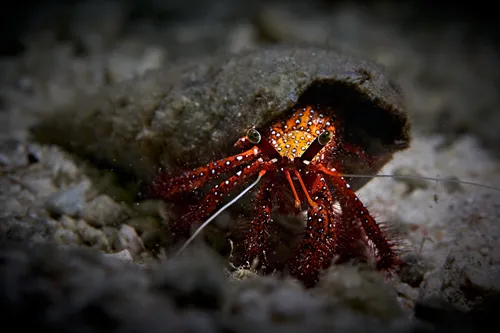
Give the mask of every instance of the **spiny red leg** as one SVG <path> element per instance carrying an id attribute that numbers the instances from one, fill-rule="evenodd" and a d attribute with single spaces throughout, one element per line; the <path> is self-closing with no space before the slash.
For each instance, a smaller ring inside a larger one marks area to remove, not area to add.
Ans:
<path id="1" fill-rule="evenodd" d="M 312 186 L 311 195 L 315 201 L 315 206 L 309 206 L 307 224 L 303 241 L 297 248 L 295 257 L 290 261 L 289 265 L 291 274 L 303 282 L 306 286 L 311 287 L 317 282 L 320 270 L 325 269 L 329 267 L 335 253 L 338 223 L 341 216 L 339 210 L 334 206 L 334 202 L 331 193 L 325 184 L 323 176 L 317 173 Z"/>
<path id="2" fill-rule="evenodd" d="M 150 190 L 152 196 L 159 197 L 167 200 L 180 193 L 185 192 L 189 192 L 202 186 L 210 180 L 218 177 L 222 174 L 234 168 L 253 161 L 260 155 L 260 150 L 255 147 L 251 149 L 239 154 L 210 163 L 206 165 L 184 173 L 176 177 L 172 177 L 167 174 L 158 175 L 153 181 Z"/>
<path id="3" fill-rule="evenodd" d="M 214 186 L 201 202 L 201 206 L 194 211 L 186 215 L 181 222 L 176 223 L 174 229 L 178 232 L 187 232 L 192 224 L 200 221 L 215 211 L 219 204 L 225 197 L 229 196 L 236 186 L 243 184 L 250 177 L 255 175 L 272 163 L 271 161 L 267 162 L 256 161 L 240 170 L 233 176 L 217 185 Z"/>
<path id="4" fill-rule="evenodd" d="M 272 222 L 271 214 L 272 210 L 272 193 L 274 185 L 268 178 L 260 187 L 254 199 L 255 213 L 255 218 L 252 220 L 251 225 L 245 237 L 244 244 L 245 252 L 244 257 L 244 261 L 251 263 L 255 257 L 265 260 L 263 257 L 264 251 L 268 249 L 269 233 L 269 226 Z"/>
<path id="5" fill-rule="evenodd" d="M 379 226 L 375 220 L 344 179 L 334 168 L 329 169 L 318 163 L 317 168 L 327 175 L 328 175 L 336 191 L 339 193 L 338 198 L 344 215 L 359 220 L 362 227 L 367 236 L 374 244 L 377 255 L 377 268 L 381 270 L 390 270 L 396 267 L 401 261 L 393 249 L 394 244 L 387 240 Z"/>
<path id="6" fill-rule="evenodd" d="M 321 173 L 319 177 L 316 177 L 313 183 L 312 190 L 315 195 L 325 195 L 328 201 L 330 207 L 334 213 L 334 218 L 332 218 L 335 222 L 335 254 L 337 257 L 336 262 L 340 263 L 355 259 L 366 259 L 369 255 L 369 249 L 365 233 L 361 227 L 359 221 L 348 214 L 347 215 L 342 213 L 339 202 L 334 199 L 324 175 Z"/>

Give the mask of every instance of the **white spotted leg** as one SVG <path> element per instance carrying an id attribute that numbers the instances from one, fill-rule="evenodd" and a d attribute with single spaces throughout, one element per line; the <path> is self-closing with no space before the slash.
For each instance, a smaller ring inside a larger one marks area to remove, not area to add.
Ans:
<path id="1" fill-rule="evenodd" d="M 378 224 L 368 210 L 359 199 L 341 174 L 333 168 L 329 169 L 318 163 L 317 168 L 327 176 L 336 192 L 340 194 L 335 196 L 339 201 L 344 216 L 351 218 L 349 219 L 359 221 L 361 226 L 369 240 L 373 243 L 376 251 L 377 261 L 377 268 L 383 270 L 390 270 L 396 267 L 401 261 L 394 250 L 394 243 L 389 240 L 383 232 Z"/>
<path id="2" fill-rule="evenodd" d="M 341 217 L 339 209 L 335 207 L 334 199 L 326 184 L 322 174 L 316 173 L 312 181 L 311 192 L 311 196 L 314 201 L 314 205 L 309 205 L 307 217 L 307 224 L 305 229 L 304 238 L 298 247 L 296 248 L 294 257 L 289 261 L 288 266 L 292 275 L 300 279 L 307 286 L 312 286 L 317 282 L 320 270 L 329 267 L 334 256 L 336 249 L 339 224 Z"/>
<path id="3" fill-rule="evenodd" d="M 186 226 L 190 226 L 194 223 L 198 223 L 214 212 L 225 199 L 227 197 L 231 195 L 237 187 L 246 183 L 250 177 L 252 177 L 258 173 L 267 170 L 276 160 L 267 161 L 263 161 L 260 159 L 244 167 L 231 177 L 217 185 L 214 186 L 201 202 L 201 206 L 187 214 L 181 219 L 183 224 Z"/>
<path id="4" fill-rule="evenodd" d="M 188 192 L 199 188 L 215 178 L 219 178 L 221 174 L 223 174 L 233 169 L 252 162 L 260 155 L 260 151 L 257 146 L 242 153 L 210 163 L 204 166 L 195 169 L 191 171 L 185 172 L 178 176 L 174 177 L 168 174 L 161 174 L 155 177 L 150 188 L 150 194 L 154 197 L 159 197 L 167 200 L 181 193 Z"/>
<path id="5" fill-rule="evenodd" d="M 264 253 L 269 247 L 269 243 L 270 225 L 273 221 L 271 217 L 272 209 L 272 197 L 274 184 L 268 179 L 260 186 L 260 188 L 255 197 L 254 202 L 255 215 L 245 236 L 244 243 L 245 254 L 243 260 L 251 264 L 254 258 L 258 258 L 265 261 Z"/>

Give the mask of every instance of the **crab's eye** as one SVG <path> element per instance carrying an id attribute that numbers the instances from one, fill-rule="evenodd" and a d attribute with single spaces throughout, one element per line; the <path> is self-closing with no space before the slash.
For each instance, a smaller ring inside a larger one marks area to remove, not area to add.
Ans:
<path id="1" fill-rule="evenodd" d="M 249 141 L 253 144 L 257 144 L 260 143 L 261 139 L 261 135 L 256 129 L 252 128 L 247 131 L 247 137 Z"/>
<path id="2" fill-rule="evenodd" d="M 332 137 L 332 133 L 329 131 L 323 131 L 318 137 L 318 143 L 322 145 L 326 145 L 331 139 Z"/>

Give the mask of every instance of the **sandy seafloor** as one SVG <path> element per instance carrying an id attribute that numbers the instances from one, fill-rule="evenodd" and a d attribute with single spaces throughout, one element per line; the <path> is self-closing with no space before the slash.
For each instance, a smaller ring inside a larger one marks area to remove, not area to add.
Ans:
<path id="1" fill-rule="evenodd" d="M 81 157 L 54 146 L 41 145 L 28 138 L 28 128 L 52 109 L 70 102 L 79 94 L 96 92 L 102 86 L 120 81 L 180 59 L 226 51 L 234 52 L 271 43 L 342 44 L 382 63 L 403 87 L 413 128 L 413 142 L 409 149 L 396 155 L 380 174 L 405 174 L 459 179 L 500 188 L 498 148 L 500 58 L 493 41 L 465 21 L 449 19 L 426 24 L 417 8 L 387 3 L 358 8 L 348 2 L 334 5 L 328 2 L 273 4 L 252 4 L 244 2 L 237 8 L 221 0 L 210 3 L 161 4 L 151 1 L 135 7 L 118 2 L 88 2 L 75 7 L 54 7 L 38 13 L 23 37 L 26 50 L 0 59 L 0 96 L 0 216 L 2 289 L 1 304 L 2 322 L 45 331 L 118 331 L 239 332 L 261 330 L 294 332 L 313 331 L 476 331 L 493 319 L 500 291 L 500 191 L 471 185 L 431 181 L 412 181 L 383 178 L 374 179 L 357 193 L 376 218 L 394 226 L 404 241 L 409 267 L 393 281 L 385 283 L 378 274 L 362 268 L 333 266 L 315 289 L 305 291 L 293 280 L 271 277 L 261 278 L 246 270 L 228 271 L 223 260 L 210 255 L 208 247 L 175 260 L 152 251 L 168 239 L 162 230 L 155 202 L 129 203 L 134 194 L 111 170 L 98 170 Z"/>

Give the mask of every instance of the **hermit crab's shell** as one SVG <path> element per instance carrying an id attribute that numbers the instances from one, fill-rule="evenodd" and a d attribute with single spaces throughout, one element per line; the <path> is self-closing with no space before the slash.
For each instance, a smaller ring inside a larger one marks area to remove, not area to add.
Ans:
<path id="1" fill-rule="evenodd" d="M 287 115 L 297 102 L 330 105 L 339 109 L 346 121 L 345 132 L 348 140 L 364 147 L 367 153 L 377 157 L 377 162 L 369 167 L 351 159 L 342 160 L 343 172 L 373 173 L 389 160 L 394 152 L 407 147 L 409 143 L 409 124 L 404 110 L 400 91 L 375 64 L 335 50 L 310 47 L 306 48 L 273 47 L 234 55 L 221 56 L 190 63 L 180 63 L 166 69 L 152 71 L 143 76 L 105 89 L 96 96 L 82 98 L 73 105 L 58 111 L 35 127 L 33 132 L 39 141 L 55 143 L 146 179 L 154 175 L 160 167 L 171 169 L 179 167 L 192 167 L 234 153 L 233 143 L 251 127 L 262 128 Z"/>

